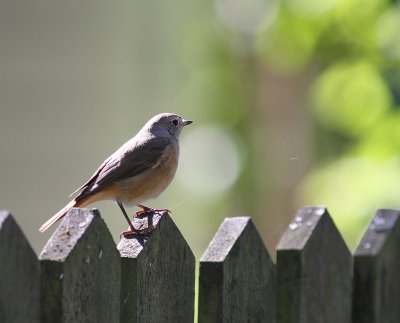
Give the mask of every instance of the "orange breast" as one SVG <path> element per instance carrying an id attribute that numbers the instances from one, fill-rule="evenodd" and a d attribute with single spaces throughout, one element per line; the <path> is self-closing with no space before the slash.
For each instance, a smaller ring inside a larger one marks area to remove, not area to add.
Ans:
<path id="1" fill-rule="evenodd" d="M 117 199 L 124 204 L 136 205 L 146 200 L 157 197 L 171 182 L 176 172 L 178 161 L 178 152 L 172 145 L 167 147 L 160 161 L 152 168 L 145 171 L 141 174 L 129 179 L 127 179 L 115 184 L 118 195 Z"/>
<path id="2" fill-rule="evenodd" d="M 166 149 L 161 159 L 154 167 L 147 170 L 138 175 L 112 184 L 100 191 L 82 200 L 75 205 L 82 207 L 101 200 L 115 200 L 127 205 L 136 205 L 149 199 L 157 197 L 171 182 L 175 174 L 177 168 L 179 151 L 171 145 L 166 148 Z"/>

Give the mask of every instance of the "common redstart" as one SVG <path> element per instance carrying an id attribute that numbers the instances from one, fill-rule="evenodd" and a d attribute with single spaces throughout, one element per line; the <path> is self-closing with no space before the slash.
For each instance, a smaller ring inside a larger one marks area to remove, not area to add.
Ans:
<path id="1" fill-rule="evenodd" d="M 177 169 L 179 154 L 179 136 L 183 127 L 192 123 L 192 120 L 184 120 L 178 115 L 170 113 L 162 113 L 151 118 L 136 135 L 124 144 L 101 164 L 88 181 L 87 181 L 70 196 L 77 194 L 74 199 L 42 225 L 39 230 L 43 232 L 60 219 L 73 207 L 83 207 L 100 200 L 115 200 L 119 206 L 131 229 L 123 233 L 125 235 L 139 233 L 134 228 L 123 206 L 136 205 L 144 210 L 135 213 L 138 214 L 153 210 L 144 206 L 139 203 L 158 196 L 171 182 Z"/>

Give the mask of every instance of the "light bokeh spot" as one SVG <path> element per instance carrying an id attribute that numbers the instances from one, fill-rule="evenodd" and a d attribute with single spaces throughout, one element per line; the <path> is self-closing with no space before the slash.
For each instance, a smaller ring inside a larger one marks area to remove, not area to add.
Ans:
<path id="1" fill-rule="evenodd" d="M 208 125 L 204 126 L 198 126 L 183 136 L 181 143 L 181 152 L 178 179 L 186 189 L 192 191 L 193 193 L 208 196 L 223 193 L 233 185 L 239 175 L 241 167 L 241 159 L 238 146 L 228 132 L 216 126 Z"/>
<path id="2" fill-rule="evenodd" d="M 362 61 L 354 63 L 339 63 L 326 70 L 316 81 L 313 91 L 314 105 L 316 115 L 325 126 L 342 132 L 347 135 L 355 136 L 359 135 L 377 122 L 385 113 L 390 108 L 392 99 L 383 79 L 379 72 L 373 65 L 366 61 Z"/>

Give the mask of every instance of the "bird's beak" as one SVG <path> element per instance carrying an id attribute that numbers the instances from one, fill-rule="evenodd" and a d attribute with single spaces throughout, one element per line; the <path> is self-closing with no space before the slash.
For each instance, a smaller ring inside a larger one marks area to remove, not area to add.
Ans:
<path id="1" fill-rule="evenodd" d="M 188 120 L 182 119 L 182 126 L 186 126 L 191 124 L 194 122 L 192 120 Z"/>

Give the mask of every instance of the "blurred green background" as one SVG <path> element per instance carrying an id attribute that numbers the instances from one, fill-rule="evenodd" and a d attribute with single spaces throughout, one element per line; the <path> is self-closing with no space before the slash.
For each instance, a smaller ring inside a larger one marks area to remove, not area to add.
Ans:
<path id="1" fill-rule="evenodd" d="M 11 210 L 38 253 L 52 232 L 41 234 L 36 230 L 47 218 L 69 201 L 67 196 L 85 181 L 104 159 L 138 131 L 149 118 L 160 112 L 175 112 L 196 122 L 181 135 L 181 160 L 175 180 L 160 198 L 145 204 L 173 209 L 172 216 L 197 256 L 201 255 L 225 216 L 251 215 L 272 255 L 277 242 L 298 208 L 304 205 L 326 205 L 352 251 L 377 208 L 400 208 L 400 72 L 400 13 L 398 1 L 370 0 L 298 0 L 132 1 L 50 1 L 2 0 L 0 6 L 0 208 Z M 109 201 L 93 205 L 99 208 L 115 239 L 127 227 L 118 207 Z"/>

